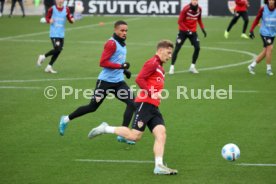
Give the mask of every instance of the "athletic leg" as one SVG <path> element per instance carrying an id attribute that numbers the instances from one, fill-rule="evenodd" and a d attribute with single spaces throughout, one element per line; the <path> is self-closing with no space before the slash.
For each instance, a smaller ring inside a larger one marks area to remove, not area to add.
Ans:
<path id="1" fill-rule="evenodd" d="M 179 32 L 176 40 L 175 47 L 174 52 L 173 52 L 171 65 L 174 65 L 176 61 L 178 53 L 179 52 L 187 37 L 185 36 L 184 32 L 180 31 Z"/>
<path id="2" fill-rule="evenodd" d="M 196 69 L 195 65 L 196 65 L 197 60 L 199 56 L 200 48 L 200 41 L 199 41 L 197 33 L 192 33 L 194 34 L 190 36 L 189 39 L 191 43 L 194 47 L 194 50 L 192 58 L 192 63 L 189 70 L 191 73 L 195 73 L 193 74 L 199 73 Z"/>
<path id="3" fill-rule="evenodd" d="M 122 126 L 128 127 L 130 123 L 134 112 L 135 112 L 136 106 L 134 102 L 134 98 L 135 98 L 133 93 L 130 89 L 125 82 L 121 82 L 115 90 L 115 97 L 126 104 L 126 108 L 124 114 Z"/>
<path id="4" fill-rule="evenodd" d="M 13 11 L 15 6 L 16 0 L 12 0 L 11 4 L 11 8 L 9 17 L 11 17 L 13 13 Z"/>
<path id="5" fill-rule="evenodd" d="M 227 29 L 227 32 L 230 32 L 232 28 L 237 22 L 240 17 L 241 16 L 239 12 L 235 12 L 234 16 L 231 21 Z"/>
<path id="6" fill-rule="evenodd" d="M 52 39 L 53 43 L 54 49 L 51 60 L 50 59 L 49 65 L 51 65 L 52 66 L 55 62 L 63 49 L 64 41 L 64 39 L 62 38 L 55 38 L 57 39 Z M 46 53 L 45 56 L 47 55 Z"/>
<path id="7" fill-rule="evenodd" d="M 93 95 L 91 100 L 89 104 L 84 106 L 82 106 L 77 109 L 69 115 L 69 120 L 72 120 L 78 117 L 85 115 L 85 114 L 93 112 L 97 110 L 98 108 L 102 103 L 108 94 L 107 91 L 108 88 L 109 90 L 110 85 L 104 81 L 98 80 L 96 86 L 96 88 Z"/>
<path id="8" fill-rule="evenodd" d="M 174 74 L 174 65 L 176 61 L 178 53 L 179 52 L 187 37 L 186 36 L 184 32 L 180 31 L 179 32 L 176 40 L 175 47 L 172 57 L 171 65 L 170 67 L 169 74 Z"/>
<path id="9" fill-rule="evenodd" d="M 4 7 L 5 1 L 0 1 L 1 6 L 0 13 L 3 14 Z"/>
<path id="10" fill-rule="evenodd" d="M 90 102 L 88 105 L 82 106 L 78 108 L 68 116 L 62 116 L 60 120 L 59 127 L 59 132 L 63 137 L 66 128 L 70 120 L 72 120 L 76 118 L 84 115 L 88 113 L 96 111 L 97 109 L 101 104 L 104 100 L 107 95 L 107 89 L 108 89 L 110 85 L 104 81 L 98 80 L 96 86 L 94 93 Z"/>
<path id="11" fill-rule="evenodd" d="M 245 35 L 248 25 L 249 21 L 248 14 L 247 12 L 243 12 L 241 15 L 243 19 L 244 22 L 243 27 L 242 33 L 244 33 Z"/>
<path id="12" fill-rule="evenodd" d="M 18 2 L 21 8 L 22 12 L 22 16 L 25 17 L 25 10 L 24 9 L 23 0 L 18 0 Z"/>

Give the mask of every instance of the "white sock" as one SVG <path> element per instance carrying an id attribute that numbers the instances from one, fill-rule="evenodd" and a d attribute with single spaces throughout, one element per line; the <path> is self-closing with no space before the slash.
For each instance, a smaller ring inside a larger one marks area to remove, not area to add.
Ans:
<path id="1" fill-rule="evenodd" d="M 250 65 L 251 67 L 255 67 L 257 64 L 256 60 L 255 62 L 254 60 Z"/>
<path id="2" fill-rule="evenodd" d="M 109 133 L 114 134 L 115 130 L 115 127 L 111 126 L 106 126 L 105 131 L 107 133 Z"/>
<path id="3" fill-rule="evenodd" d="M 174 65 L 172 65 L 169 67 L 174 69 Z"/>
<path id="4" fill-rule="evenodd" d="M 267 64 L 267 70 L 272 70 L 271 65 L 272 64 Z"/>
<path id="5" fill-rule="evenodd" d="M 70 121 L 69 116 L 65 116 L 63 120 L 66 124 L 67 123 Z"/>
<path id="6" fill-rule="evenodd" d="M 155 166 L 162 165 L 163 165 L 163 158 L 159 156 L 158 156 L 156 157 L 155 158 Z"/>
<path id="7" fill-rule="evenodd" d="M 195 64 L 191 64 L 190 68 L 195 68 Z"/>

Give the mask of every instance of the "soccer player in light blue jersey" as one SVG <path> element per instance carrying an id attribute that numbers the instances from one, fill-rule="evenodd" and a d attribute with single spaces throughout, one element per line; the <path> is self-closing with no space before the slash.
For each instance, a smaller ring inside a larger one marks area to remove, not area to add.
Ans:
<path id="1" fill-rule="evenodd" d="M 126 40 L 127 36 L 128 27 L 126 22 L 121 20 L 114 23 L 114 33 L 110 39 L 105 43 L 99 65 L 102 67 L 102 70 L 98 77 L 98 78 L 94 92 L 94 94 L 89 104 L 80 107 L 70 114 L 66 116 L 62 116 L 60 122 L 59 127 L 59 131 L 60 135 L 64 136 L 65 129 L 70 121 L 86 114 L 91 113 L 97 110 L 104 100 L 109 93 L 114 94 L 116 98 L 126 104 L 126 108 L 123 117 L 122 127 L 128 127 L 132 118 L 134 112 L 136 108 L 134 101 L 134 96 L 132 92 L 129 87 L 124 80 L 124 74 L 127 78 L 131 78 L 131 74 L 128 69 L 130 65 L 126 60 L 126 56 L 127 52 L 125 40 Z M 135 144 L 135 141 L 126 140 L 124 137 L 118 136 L 117 139 L 120 142 L 124 142 L 130 144 Z"/>
<path id="2" fill-rule="evenodd" d="M 46 58 L 47 57 L 52 56 L 50 61 L 48 65 L 45 69 L 45 72 L 50 73 L 56 73 L 58 72 L 53 69 L 53 65 L 61 52 L 63 48 L 64 43 L 65 29 L 66 18 L 70 23 L 74 23 L 74 19 L 71 14 L 69 8 L 64 6 L 64 0 L 56 0 L 56 5 L 55 5 L 48 9 L 48 12 L 46 16 L 46 22 L 51 24 L 50 25 L 50 35 L 49 35 L 53 45 L 53 49 L 43 55 L 39 55 L 39 57 L 37 61 L 37 65 L 40 66 Z"/>
<path id="3" fill-rule="evenodd" d="M 276 35 L 276 0 L 266 0 L 264 1 L 265 5 L 261 7 L 254 21 L 250 30 L 250 38 L 253 39 L 255 38 L 254 32 L 253 32 L 255 27 L 257 26 L 261 18 L 263 20 L 262 21 L 260 29 L 260 35 L 262 39 L 264 48 L 254 61 L 248 66 L 249 73 L 250 73 L 254 75 L 255 73 L 254 69 L 257 64 L 261 62 L 266 57 L 267 72 L 266 72 L 268 76 L 272 76 L 273 74 L 271 64 L 272 58 L 272 54 L 274 39 Z"/>

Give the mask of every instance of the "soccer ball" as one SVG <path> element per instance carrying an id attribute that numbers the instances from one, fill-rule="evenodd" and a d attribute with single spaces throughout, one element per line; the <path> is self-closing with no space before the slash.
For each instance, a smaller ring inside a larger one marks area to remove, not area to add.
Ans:
<path id="1" fill-rule="evenodd" d="M 40 23 L 46 23 L 46 20 L 43 16 L 40 20 Z"/>
<path id="2" fill-rule="evenodd" d="M 234 161 L 238 159 L 240 156 L 240 150 L 238 146 L 232 143 L 231 143 L 224 145 L 224 146 L 221 151 L 222 157 L 226 160 L 230 161 Z"/>

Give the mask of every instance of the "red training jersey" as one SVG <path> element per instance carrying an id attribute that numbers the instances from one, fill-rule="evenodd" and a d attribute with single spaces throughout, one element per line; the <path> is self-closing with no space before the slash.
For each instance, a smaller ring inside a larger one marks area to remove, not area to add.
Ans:
<path id="1" fill-rule="evenodd" d="M 142 69 L 139 73 L 136 79 L 136 82 L 141 89 L 141 90 L 135 100 L 135 102 L 145 102 L 149 103 L 158 107 L 160 104 L 160 99 L 155 99 L 151 98 L 152 94 L 163 90 L 164 86 L 164 82 L 165 74 L 164 68 L 162 67 L 162 63 L 159 57 L 160 56 L 155 55 L 155 56 L 148 60 L 144 65 Z"/>
<path id="2" fill-rule="evenodd" d="M 71 23 L 73 23 L 73 17 L 70 12 L 70 9 L 68 7 L 64 7 L 66 8 L 66 14 L 67 20 Z M 53 7 L 49 8 L 47 14 L 45 18 L 46 18 L 46 22 L 49 23 L 50 23 L 50 20 L 52 16 L 53 12 L 53 8 L 51 8 Z M 63 10 L 64 6 L 60 8 L 55 5 L 57 9 L 57 10 L 61 12 Z"/>
<path id="3" fill-rule="evenodd" d="M 202 9 L 199 5 L 197 11 L 193 11 L 190 7 L 190 4 L 189 4 L 185 6 L 180 13 L 178 21 L 179 29 L 179 30 L 184 31 L 189 31 L 196 32 L 197 28 L 197 21 L 202 29 L 204 28 L 204 25 L 201 18 L 202 10 Z"/>
<path id="4" fill-rule="evenodd" d="M 247 11 L 248 7 L 249 3 L 248 5 L 248 0 L 235 0 L 236 5 L 235 10 L 236 11 L 240 12 L 244 12 Z"/>

